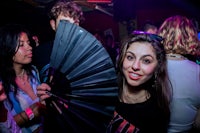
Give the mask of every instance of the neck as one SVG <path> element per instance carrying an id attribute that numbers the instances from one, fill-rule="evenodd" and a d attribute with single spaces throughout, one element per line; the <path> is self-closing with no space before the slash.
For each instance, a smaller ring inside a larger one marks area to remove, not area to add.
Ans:
<path id="1" fill-rule="evenodd" d="M 13 63 L 13 67 L 17 76 L 19 75 L 23 75 L 23 74 L 25 71 L 22 64 Z"/>
<path id="2" fill-rule="evenodd" d="M 24 75 L 25 71 L 23 68 L 22 70 L 18 71 L 16 75 L 16 76 L 21 77 Z"/>
<path id="3" fill-rule="evenodd" d="M 123 87 L 122 97 L 122 101 L 126 103 L 131 103 L 129 104 L 134 103 L 140 103 L 146 101 L 148 98 L 149 100 L 150 95 L 148 91 L 144 89 L 136 90 L 133 88 L 131 88 L 131 89 L 127 87 Z"/>

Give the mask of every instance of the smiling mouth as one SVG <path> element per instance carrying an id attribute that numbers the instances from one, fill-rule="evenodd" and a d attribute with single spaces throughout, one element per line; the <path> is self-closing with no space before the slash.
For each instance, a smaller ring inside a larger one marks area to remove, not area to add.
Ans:
<path id="1" fill-rule="evenodd" d="M 129 73 L 129 78 L 133 80 L 137 80 L 141 78 L 141 75 L 140 75 L 133 73 Z"/>
<path id="2" fill-rule="evenodd" d="M 136 77 L 138 77 L 140 75 L 132 73 L 131 72 L 131 76 Z"/>

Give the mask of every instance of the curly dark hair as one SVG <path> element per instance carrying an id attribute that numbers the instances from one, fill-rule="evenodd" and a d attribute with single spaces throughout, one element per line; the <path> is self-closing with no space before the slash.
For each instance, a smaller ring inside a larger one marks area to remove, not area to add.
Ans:
<path id="1" fill-rule="evenodd" d="M 54 20 L 61 14 L 62 14 L 67 17 L 67 16 L 73 18 L 75 21 L 75 23 L 78 23 L 83 21 L 84 20 L 83 13 L 81 7 L 78 6 L 75 2 L 64 0 L 60 0 L 56 2 L 52 7 L 49 13 L 49 15 L 50 19 L 54 19 Z"/>

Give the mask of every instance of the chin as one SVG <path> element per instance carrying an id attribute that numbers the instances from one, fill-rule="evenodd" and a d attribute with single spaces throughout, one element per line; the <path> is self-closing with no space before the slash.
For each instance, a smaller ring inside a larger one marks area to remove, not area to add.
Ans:
<path id="1" fill-rule="evenodd" d="M 28 64 L 32 62 L 32 59 L 28 59 L 27 61 L 26 59 L 26 64 Z"/>
<path id="2" fill-rule="evenodd" d="M 141 84 L 142 83 L 138 82 L 131 80 L 133 81 L 128 81 L 128 84 L 131 86 L 140 86 Z"/>

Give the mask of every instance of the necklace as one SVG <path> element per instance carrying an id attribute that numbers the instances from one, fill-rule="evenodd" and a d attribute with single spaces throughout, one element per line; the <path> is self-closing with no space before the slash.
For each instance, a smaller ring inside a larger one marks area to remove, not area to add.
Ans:
<path id="1" fill-rule="evenodd" d="M 140 103 L 145 101 L 149 99 L 150 97 L 150 95 L 148 91 L 146 89 L 145 92 L 143 94 L 136 97 L 137 96 L 132 96 L 128 95 L 130 96 L 127 95 L 124 97 L 122 101 L 124 101 L 126 103 Z"/>
<path id="2" fill-rule="evenodd" d="M 150 95 L 147 91 L 146 89 L 144 95 L 140 95 L 142 96 L 131 98 L 135 101 L 146 100 L 150 97 Z"/>
<path id="3" fill-rule="evenodd" d="M 169 53 L 171 54 L 166 54 L 166 56 L 170 59 L 179 60 L 183 60 L 187 59 L 187 58 L 180 54 L 179 54 Z"/>

